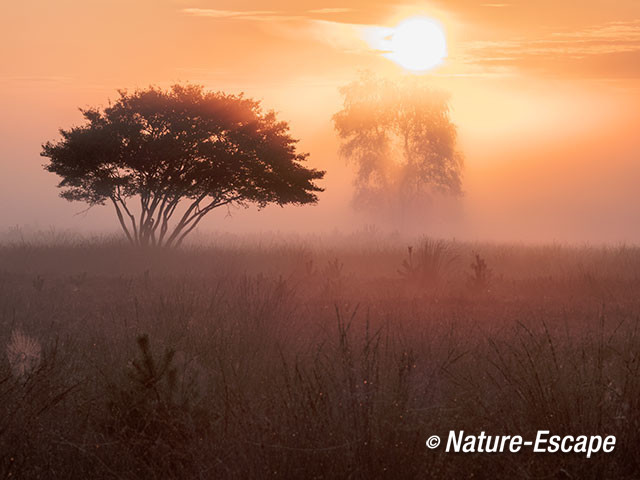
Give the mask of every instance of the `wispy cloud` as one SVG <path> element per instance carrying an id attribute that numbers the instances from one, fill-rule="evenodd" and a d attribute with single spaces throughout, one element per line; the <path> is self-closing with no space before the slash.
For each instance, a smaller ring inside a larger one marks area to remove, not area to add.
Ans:
<path id="1" fill-rule="evenodd" d="M 293 14 L 281 11 L 265 10 L 224 10 L 204 8 L 185 8 L 180 11 L 188 15 L 202 17 L 207 17 L 216 19 L 241 20 L 250 20 L 254 21 L 267 20 L 282 20 L 303 19 L 312 17 L 316 15 L 323 15 L 353 12 L 352 8 L 325 8 L 308 10 L 302 14 Z"/>
<path id="2" fill-rule="evenodd" d="M 593 26 L 580 30 L 572 32 L 561 32 L 553 33 L 552 36 L 561 39 L 583 39 L 598 40 L 610 42 L 631 41 L 640 41 L 640 20 L 632 20 L 630 21 L 623 21 L 609 22 L 605 24 Z"/>
<path id="3" fill-rule="evenodd" d="M 335 49 L 345 52 L 362 53 L 369 51 L 363 38 L 363 31 L 370 26 L 330 20 L 321 17 L 328 14 L 351 12 L 355 10 L 348 8 L 325 8 L 308 10 L 300 14 L 290 14 L 286 12 L 269 10 L 261 11 L 222 10 L 198 8 L 186 8 L 181 10 L 184 14 L 221 20 L 238 21 L 251 21 L 262 22 L 261 25 L 275 35 L 295 39 L 308 38 L 328 45 Z"/>
<path id="4" fill-rule="evenodd" d="M 308 10 L 308 13 L 323 14 L 342 13 L 346 13 L 354 11 L 353 9 L 349 8 L 323 8 L 319 9 L 316 9 Z"/>
<path id="5" fill-rule="evenodd" d="M 509 67 L 526 67 L 534 64 L 538 69 L 547 64 L 557 69 L 559 61 L 580 62 L 585 66 L 590 62 L 617 55 L 640 54 L 640 20 L 607 23 L 573 31 L 555 32 L 544 38 L 520 38 L 498 41 L 475 41 L 464 43 L 464 52 L 458 60 L 468 65 L 477 65 Z M 613 62 L 611 68 L 619 68 L 626 71 L 629 67 L 622 65 L 624 58 L 620 57 L 619 63 Z"/>
<path id="6" fill-rule="evenodd" d="M 233 19 L 258 20 L 272 18 L 276 16 L 280 16 L 278 11 L 260 10 L 249 11 L 231 10 L 224 10 L 200 8 L 186 8 L 181 11 L 187 15 L 220 19 Z"/>

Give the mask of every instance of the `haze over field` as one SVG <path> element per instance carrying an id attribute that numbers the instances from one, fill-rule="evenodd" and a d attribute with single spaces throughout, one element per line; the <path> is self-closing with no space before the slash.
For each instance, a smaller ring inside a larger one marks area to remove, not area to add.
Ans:
<path id="1" fill-rule="evenodd" d="M 640 0 L 561 2 L 546 0 L 357 0 L 342 3 L 313 0 L 12 0 L 0 8 L 0 478 L 125 479 L 503 479 L 561 478 L 637 480 L 640 476 L 640 214 Z"/>
<path id="2" fill-rule="evenodd" d="M 255 209 L 213 212 L 201 229 L 239 232 L 348 230 L 379 221 L 355 212 L 351 206 L 353 170 L 338 154 L 339 143 L 331 118 L 343 106 L 338 88 L 354 80 L 364 68 L 384 77 L 411 75 L 375 50 L 372 40 L 408 16 L 423 15 L 439 20 L 446 33 L 448 56 L 442 65 L 421 77 L 451 94 L 451 117 L 459 130 L 459 145 L 465 156 L 464 196 L 454 214 L 447 210 L 410 231 L 474 239 L 639 242 L 637 183 L 640 178 L 640 80 L 640 4 L 632 0 L 616 2 L 588 1 L 577 7 L 550 1 L 487 3 L 462 0 L 421 3 L 359 1 L 332 5 L 315 1 L 288 2 L 168 0 L 94 3 L 27 1 L 5 4 L 0 22 L 0 174 L 0 230 L 18 224 L 38 228 L 54 227 L 86 231 L 117 231 L 112 211 L 104 206 L 76 216 L 85 206 L 58 198 L 57 177 L 42 170 L 41 143 L 56 137 L 57 129 L 81 122 L 77 107 L 106 104 L 117 96 L 116 89 L 189 82 L 232 93 L 244 92 L 279 112 L 279 118 L 290 122 L 293 136 L 301 139 L 300 149 L 310 153 L 309 166 L 328 170 L 317 207 L 269 207 L 258 215 Z"/>

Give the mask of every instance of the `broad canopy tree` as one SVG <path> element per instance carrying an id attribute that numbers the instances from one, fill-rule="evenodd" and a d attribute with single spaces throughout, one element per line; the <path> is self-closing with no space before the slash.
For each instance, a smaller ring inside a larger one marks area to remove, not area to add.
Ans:
<path id="1" fill-rule="evenodd" d="M 112 203 L 124 234 L 133 245 L 178 246 L 211 210 L 222 206 L 255 204 L 261 207 L 271 204 L 312 204 L 317 202 L 317 192 L 323 191 L 314 181 L 323 178 L 324 172 L 302 166 L 309 154 L 298 153 L 287 123 L 278 120 L 274 112 L 264 112 L 258 102 L 239 95 L 209 92 L 195 85 L 176 85 L 167 90 L 151 87 L 131 93 L 120 91 L 118 100 L 104 109 L 92 108 L 81 111 L 86 122 L 80 126 L 60 131 L 62 139 L 44 144 L 41 155 L 50 159 L 45 169 L 60 176 L 61 197 L 73 201 L 85 201 L 91 206 Z"/>
<path id="2" fill-rule="evenodd" d="M 449 116 L 448 98 L 445 94 L 429 87 L 422 77 L 408 76 L 392 80 L 383 79 L 365 72 L 360 78 L 340 89 L 344 99 L 344 108 L 333 116 L 334 126 L 342 141 L 341 154 L 356 165 L 355 192 L 354 202 L 358 206 L 378 212 L 384 211 L 396 215 L 413 206 L 420 206 L 437 194 L 453 196 L 461 195 L 463 158 L 457 147 L 457 131 Z"/>

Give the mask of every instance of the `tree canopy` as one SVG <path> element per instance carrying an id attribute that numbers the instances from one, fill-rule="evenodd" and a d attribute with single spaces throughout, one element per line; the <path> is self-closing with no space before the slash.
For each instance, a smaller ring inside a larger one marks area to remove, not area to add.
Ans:
<path id="1" fill-rule="evenodd" d="M 257 101 L 237 95 L 205 91 L 202 86 L 176 85 L 167 90 L 151 87 L 131 93 L 120 91 L 118 100 L 104 109 L 92 108 L 81 110 L 85 124 L 60 131 L 62 139 L 44 144 L 41 155 L 50 159 L 44 168 L 60 176 L 61 197 L 73 201 L 83 201 L 92 206 L 112 203 L 124 234 L 134 245 L 179 245 L 210 210 L 227 205 L 258 205 L 313 204 L 322 190 L 314 181 L 323 178 L 325 172 L 302 166 L 309 154 L 298 152 L 287 123 L 278 120 L 273 111 L 264 112 Z"/>
<path id="2" fill-rule="evenodd" d="M 412 204 L 429 198 L 437 192 L 456 196 L 462 194 L 462 176 L 463 158 L 456 148 L 457 133 L 455 125 L 450 120 L 447 95 L 431 88 L 426 84 L 423 77 L 405 77 L 394 80 L 381 79 L 369 74 L 363 74 L 360 78 L 340 89 L 344 99 L 344 108 L 333 116 L 334 126 L 342 141 L 341 152 L 347 159 L 356 165 L 355 192 L 354 202 L 359 206 L 376 210 L 391 210 L 408 208 Z"/>

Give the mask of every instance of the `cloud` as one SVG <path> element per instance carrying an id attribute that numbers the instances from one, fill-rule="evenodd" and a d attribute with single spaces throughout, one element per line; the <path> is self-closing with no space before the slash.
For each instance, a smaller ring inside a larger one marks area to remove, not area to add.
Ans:
<path id="1" fill-rule="evenodd" d="M 303 20 L 312 19 L 314 15 L 326 15 L 336 13 L 345 13 L 354 11 L 350 8 L 320 8 L 312 10 L 308 10 L 303 14 L 290 14 L 286 12 L 271 10 L 219 10 L 211 8 L 182 8 L 182 13 L 196 17 L 206 17 L 221 20 L 270 21 Z"/>
<path id="2" fill-rule="evenodd" d="M 308 10 L 308 13 L 321 14 L 342 13 L 353 12 L 354 10 L 350 8 L 319 8 L 321 9 L 316 9 Z"/>
<path id="3" fill-rule="evenodd" d="M 206 17 L 220 19 L 232 19 L 257 20 L 270 19 L 279 16 L 279 12 L 275 11 L 262 10 L 248 11 L 223 10 L 200 8 L 186 8 L 181 10 L 185 14 L 193 16 Z"/>
<path id="4" fill-rule="evenodd" d="M 180 10 L 187 15 L 220 19 L 227 19 L 250 20 L 256 21 L 263 20 L 278 20 L 303 19 L 308 17 L 304 15 L 290 14 L 281 11 L 263 10 L 224 10 L 204 8 L 185 8 Z M 352 8 L 322 8 L 318 9 L 307 10 L 305 14 L 320 15 L 354 12 Z"/>
<path id="5" fill-rule="evenodd" d="M 326 8 L 309 10 L 304 14 L 290 14 L 280 11 L 261 10 L 257 11 L 223 10 L 199 8 L 185 8 L 180 11 L 191 16 L 206 17 L 220 20 L 243 21 L 260 21 L 263 28 L 269 30 L 272 34 L 297 40 L 307 38 L 326 44 L 335 49 L 352 53 L 364 53 L 369 51 L 363 39 L 363 31 L 369 26 L 344 22 L 325 20 L 314 16 L 335 13 L 350 12 L 354 9 L 346 8 Z"/>
<path id="6" fill-rule="evenodd" d="M 324 20 L 311 20 L 310 25 L 312 29 L 312 34 L 315 39 L 328 44 L 336 49 L 351 53 L 364 53 L 370 50 L 363 37 L 363 33 L 366 28 L 361 25 L 348 23 L 326 21 Z"/>
<path id="7" fill-rule="evenodd" d="M 555 32 L 544 38 L 518 38 L 500 41 L 476 41 L 466 42 L 463 46 L 464 53 L 457 59 L 468 65 L 484 65 L 489 68 L 499 65 L 503 67 L 524 68 L 535 66 L 536 69 L 557 72 L 580 69 L 595 72 L 594 68 L 589 69 L 589 65 L 608 65 L 610 70 L 601 74 L 628 76 L 629 68 L 622 64 L 627 54 L 640 54 L 640 20 L 610 22 L 573 31 Z M 612 61 L 613 57 L 620 60 Z M 566 61 L 566 66 L 561 65 Z"/>
<path id="8" fill-rule="evenodd" d="M 561 39 L 586 39 L 606 41 L 610 42 L 627 41 L 633 41 L 640 42 L 640 20 L 633 20 L 629 21 L 621 21 L 611 22 L 601 25 L 593 26 L 580 30 L 572 32 L 556 32 L 551 35 Z"/>

